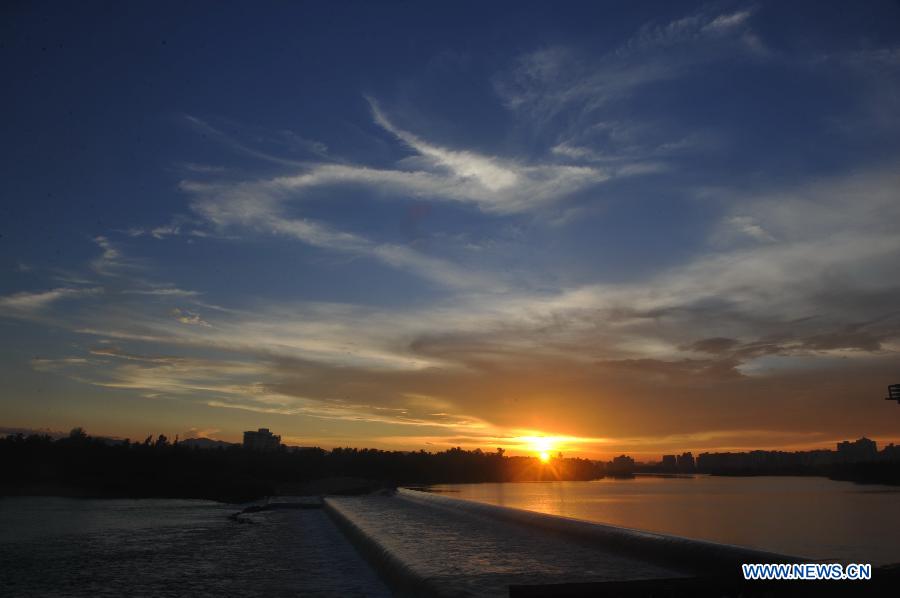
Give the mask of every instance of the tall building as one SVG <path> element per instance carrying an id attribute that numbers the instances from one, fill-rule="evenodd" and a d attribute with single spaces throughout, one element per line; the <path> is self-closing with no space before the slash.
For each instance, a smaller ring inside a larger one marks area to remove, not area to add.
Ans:
<path id="1" fill-rule="evenodd" d="M 661 465 L 662 469 L 669 471 L 676 471 L 677 467 L 677 461 L 675 455 L 663 455 Z"/>
<path id="2" fill-rule="evenodd" d="M 633 476 L 634 468 L 634 459 L 625 455 L 621 455 L 614 458 L 607 466 L 607 473 L 615 477 L 629 477 Z"/>
<path id="3" fill-rule="evenodd" d="M 855 441 L 845 441 L 837 443 L 837 457 L 839 462 L 868 462 L 875 461 L 878 456 L 876 441 L 863 437 Z"/>
<path id="4" fill-rule="evenodd" d="M 256 431 L 245 431 L 243 438 L 243 447 L 250 450 L 267 451 L 277 450 L 280 446 L 281 437 L 270 432 L 268 428 L 261 428 Z"/>
<path id="5" fill-rule="evenodd" d="M 686 452 L 676 458 L 677 466 L 678 471 L 683 472 L 695 472 L 695 461 L 693 456 L 691 452 Z"/>

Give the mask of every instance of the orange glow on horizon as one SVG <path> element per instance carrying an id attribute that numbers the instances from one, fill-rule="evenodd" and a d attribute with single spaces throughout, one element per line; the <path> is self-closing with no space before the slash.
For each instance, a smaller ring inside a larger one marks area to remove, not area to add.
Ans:
<path id="1" fill-rule="evenodd" d="M 525 437 L 521 439 L 525 441 L 530 445 L 530 449 L 535 452 L 540 461 L 547 464 L 551 458 L 551 452 L 556 445 L 556 439 L 552 437 L 537 436 L 539 437 Z"/>

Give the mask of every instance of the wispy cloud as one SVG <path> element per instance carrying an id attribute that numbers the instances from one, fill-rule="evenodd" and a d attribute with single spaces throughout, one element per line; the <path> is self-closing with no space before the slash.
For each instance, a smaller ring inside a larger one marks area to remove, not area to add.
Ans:
<path id="1" fill-rule="evenodd" d="M 61 287 L 45 291 L 35 292 L 20 292 L 0 297 L 0 309 L 4 315 L 14 317 L 31 316 L 62 300 L 96 295 L 103 291 L 99 288 L 83 288 Z"/>
<path id="2" fill-rule="evenodd" d="M 519 124 L 536 136 L 555 140 L 549 145 L 552 154 L 578 164 L 602 164 L 608 174 L 620 176 L 660 171 L 666 168 L 666 160 L 675 156 L 714 148 L 721 143 L 715 132 L 696 128 L 683 129 L 672 118 L 629 108 L 629 103 L 663 84 L 674 83 L 695 71 L 713 63 L 740 60 L 758 61 L 768 59 L 770 52 L 752 28 L 753 10 L 721 12 L 708 5 L 695 13 L 667 23 L 646 23 L 621 45 L 600 50 L 571 45 L 547 46 L 521 55 L 512 66 L 494 77 L 494 87 L 499 98 L 518 119 Z"/>
<path id="3" fill-rule="evenodd" d="M 171 313 L 174 318 L 179 322 L 183 324 L 189 325 L 209 327 L 211 326 L 208 322 L 201 318 L 200 314 L 189 310 L 178 308 L 174 308 Z"/>
<path id="4" fill-rule="evenodd" d="M 563 198 L 589 186 L 607 180 L 610 175 L 596 168 L 553 165 L 523 165 L 511 160 L 486 156 L 466 150 L 451 150 L 428 142 L 393 125 L 377 104 L 370 99 L 376 123 L 391 133 L 417 153 L 418 160 L 405 162 L 414 169 L 384 169 L 338 164 L 313 164 L 300 174 L 234 184 L 185 183 L 183 187 L 188 191 L 199 192 L 206 191 L 225 197 L 246 213 L 251 211 L 250 202 L 256 210 L 277 200 L 296 199 L 318 187 L 341 186 L 365 186 L 374 190 L 427 200 L 453 201 L 473 204 L 488 212 L 510 213 L 530 210 Z"/>
<path id="5" fill-rule="evenodd" d="M 175 236 L 180 236 L 199 237 L 204 238 L 210 236 L 209 232 L 201 227 L 203 223 L 194 218 L 190 218 L 184 215 L 176 215 L 166 224 L 158 226 L 142 228 L 140 227 L 133 227 L 122 231 L 130 237 L 140 237 L 147 236 L 152 237 L 158 240 L 163 240 Z"/>
<path id="6" fill-rule="evenodd" d="M 141 289 L 127 289 L 122 291 L 123 294 L 146 295 L 166 297 L 194 297 L 200 295 L 199 291 L 181 289 L 175 287 L 166 286 L 162 287 Z"/>
<path id="7" fill-rule="evenodd" d="M 348 254 L 371 258 L 387 265 L 416 274 L 427 280 L 452 288 L 494 288 L 501 284 L 495 277 L 463 268 L 443 259 L 426 255 L 408 246 L 391 243 L 380 243 L 358 234 L 337 230 L 323 223 L 304 218 L 294 218 L 284 215 L 268 194 L 267 185 L 263 184 L 260 188 L 242 188 L 237 195 L 226 196 L 223 202 L 221 196 L 215 195 L 216 199 L 202 199 L 195 202 L 194 208 L 218 227 L 239 226 L 249 227 L 256 231 L 292 238 L 313 246 Z M 207 189 L 185 184 L 185 189 L 207 195 Z"/>
<path id="8" fill-rule="evenodd" d="M 192 400 L 211 407 L 281 415 L 300 415 L 318 419 L 388 425 L 392 426 L 446 429 L 459 431 L 483 429 L 486 425 L 476 418 L 445 413 L 430 413 L 421 409 L 381 406 L 327 395 L 309 397 L 287 387 L 280 379 L 286 375 L 273 362 L 264 360 L 242 361 L 214 360 L 128 353 L 112 347 L 91 349 L 89 358 L 32 359 L 32 367 L 39 371 L 65 374 L 77 380 L 105 388 L 136 391 L 147 398 Z"/>
<path id="9" fill-rule="evenodd" d="M 190 115 L 184 115 L 185 120 L 193 127 L 199 131 L 230 148 L 247 156 L 285 166 L 303 166 L 303 161 L 288 158 L 258 149 L 213 126 L 203 119 Z M 280 132 L 277 139 L 268 140 L 288 149 L 300 150 L 305 153 L 311 154 L 319 158 L 328 158 L 328 147 L 323 143 L 301 137 L 290 131 L 285 130 Z M 248 127 L 239 127 L 234 123 L 230 123 L 232 128 L 241 128 L 245 129 Z M 202 172 L 210 172 L 205 167 Z"/>
<path id="10" fill-rule="evenodd" d="M 118 246 L 105 235 L 99 235 L 93 238 L 93 242 L 101 249 L 101 254 L 91 262 L 90 266 L 94 272 L 103 276 L 111 277 L 120 276 L 137 271 L 143 268 L 143 264 L 138 260 L 125 255 Z"/>
<path id="11" fill-rule="evenodd" d="M 517 353 L 575 359 L 685 359 L 685 337 L 727 337 L 742 347 L 763 337 L 778 338 L 779 351 L 809 352 L 813 346 L 824 347 L 823 334 L 841 334 L 848 326 L 895 312 L 900 241 L 889 223 L 900 218 L 894 191 L 900 184 L 891 167 L 861 175 L 827 179 L 773 193 L 734 199 L 736 214 L 724 214 L 723 226 L 736 228 L 753 243 L 736 240 L 724 245 L 714 228 L 709 252 L 646 279 L 628 283 L 596 283 L 538 293 L 507 288 L 503 292 L 460 294 L 447 303 L 397 311 L 338 304 L 259 305 L 256 309 L 230 310 L 208 326 L 173 326 L 204 321 L 194 309 L 176 308 L 174 323 L 127 311 L 107 310 L 102 317 L 81 322 L 79 328 L 103 336 L 140 339 L 152 338 L 215 348 L 258 351 L 357 367 L 384 367 L 416 370 L 426 367 L 466 366 L 473 359 Z M 354 237 L 313 228 L 296 233 L 317 238 L 316 242 L 336 246 L 357 244 L 365 251 L 381 250 Z M 165 288 L 148 290 L 147 295 L 190 296 L 190 292 Z M 879 322 L 885 343 L 896 331 L 889 320 Z M 401 252 L 383 259 L 410 259 Z"/>
<path id="12" fill-rule="evenodd" d="M 762 43 L 748 27 L 752 11 L 721 13 L 705 9 L 699 12 L 665 24 L 647 23 L 623 44 L 593 59 L 587 59 L 573 49 L 560 46 L 551 46 L 523 55 L 513 69 L 495 78 L 495 89 L 510 109 L 528 112 L 535 120 L 543 122 L 559 114 L 563 109 L 574 107 L 589 113 L 607 103 L 627 97 L 646 84 L 680 77 L 687 68 L 708 62 L 732 58 L 737 51 L 757 55 L 763 51 Z"/>
<path id="13" fill-rule="evenodd" d="M 237 226 L 292 237 L 314 246 L 372 258 L 390 266 L 409 271 L 447 287 L 488 289 L 503 285 L 495 276 L 487 276 L 436 257 L 426 255 L 409 246 L 380 242 L 355 233 L 339 230 L 326 223 L 288 215 L 288 206 L 294 206 L 318 188 L 339 187 L 363 187 L 383 197 L 394 196 L 424 200 L 449 201 L 473 204 L 485 211 L 507 214 L 531 210 L 556 202 L 567 196 L 608 179 L 612 175 L 591 166 L 523 165 L 513 160 L 487 156 L 467 150 L 451 150 L 429 142 L 394 125 L 375 101 L 369 99 L 375 122 L 415 152 L 417 158 L 402 161 L 404 168 L 387 169 L 329 163 L 307 165 L 301 173 L 270 178 L 236 182 L 184 181 L 180 187 L 194 197 L 192 204 L 195 212 L 220 229 Z M 643 174 L 641 169 L 623 170 L 618 174 L 625 176 Z"/>

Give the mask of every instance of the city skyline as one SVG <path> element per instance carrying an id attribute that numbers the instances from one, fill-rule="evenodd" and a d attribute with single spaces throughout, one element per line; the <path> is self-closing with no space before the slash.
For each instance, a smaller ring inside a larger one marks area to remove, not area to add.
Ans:
<path id="1" fill-rule="evenodd" d="M 671 458 L 673 464 L 683 458 L 695 459 L 703 455 L 751 455 L 757 453 L 799 455 L 830 454 L 837 456 L 848 450 L 852 451 L 861 447 L 864 454 L 881 454 L 890 460 L 896 460 L 900 453 L 900 446 L 892 441 L 880 441 L 863 436 L 855 440 L 839 440 L 828 446 L 781 447 L 775 448 L 755 447 L 725 448 L 709 451 L 684 447 L 674 447 L 670 453 L 636 453 L 631 451 L 587 454 L 577 449 L 568 453 L 570 445 L 564 445 L 565 439 L 547 436 L 512 438 L 506 446 L 451 446 L 432 448 L 430 452 L 455 449 L 480 450 L 486 453 L 492 453 L 499 450 L 504 455 L 534 457 L 546 462 L 557 456 L 583 458 L 604 462 L 620 456 L 636 459 L 635 463 L 639 465 L 666 465 Z M 279 446 L 289 450 L 300 449 L 322 449 L 327 451 L 336 449 L 383 450 L 415 453 L 421 451 L 421 447 L 403 449 L 356 445 L 308 445 L 291 442 L 281 442 L 281 435 L 274 434 L 270 429 L 244 430 L 235 437 L 215 438 L 208 435 L 189 434 L 184 437 L 177 433 L 172 437 L 164 433 L 151 433 L 134 437 L 127 436 L 93 434 L 79 426 L 67 432 L 52 429 L 0 427 L 0 436 L 26 438 L 33 436 L 57 440 L 72 437 L 91 437 L 113 445 L 125 442 L 130 444 L 182 443 L 203 448 L 214 448 L 231 445 L 254 449 L 264 445 L 268 451 Z"/>
<path id="2" fill-rule="evenodd" d="M 884 1 L 853 9 L 839 3 L 665 3 L 438 5 L 270 5 L 266 12 L 202 2 L 185 7 L 16 5 L 4 21 L 0 62 L 13 93 L 3 98 L 3 216 L 0 231 L 0 427 L 64 431 L 80 425 L 94 435 L 139 438 L 149 433 L 239 441 L 244 430 L 276 429 L 286 444 L 440 450 L 456 446 L 603 456 L 827 447 L 853 437 L 900 443 L 899 406 L 883 400 L 885 387 L 900 380 L 900 30 L 900 6 Z"/>

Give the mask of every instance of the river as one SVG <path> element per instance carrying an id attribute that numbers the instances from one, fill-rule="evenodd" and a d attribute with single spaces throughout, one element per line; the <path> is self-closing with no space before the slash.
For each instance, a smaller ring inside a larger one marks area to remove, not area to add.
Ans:
<path id="1" fill-rule="evenodd" d="M 539 482 L 436 485 L 432 489 L 453 497 L 639 529 L 751 547 L 826 560 L 883 564 L 900 562 L 900 487 L 861 485 L 815 477 L 718 477 L 702 475 L 671 477 L 640 475 L 632 479 L 605 479 L 588 482 Z"/>

